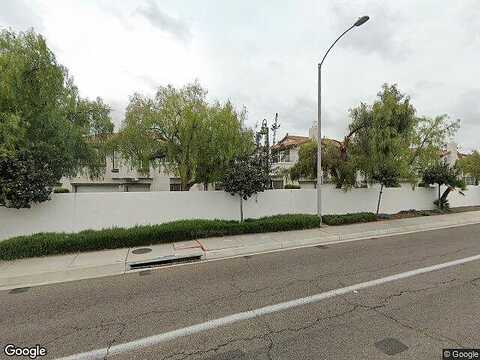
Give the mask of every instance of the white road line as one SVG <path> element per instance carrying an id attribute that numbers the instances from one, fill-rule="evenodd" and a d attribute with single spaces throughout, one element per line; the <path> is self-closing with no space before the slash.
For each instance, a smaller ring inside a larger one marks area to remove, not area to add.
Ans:
<path id="1" fill-rule="evenodd" d="M 157 345 L 167 341 L 205 331 L 211 329 L 221 327 L 230 324 L 301 306 L 319 302 L 323 300 L 352 292 L 395 281 L 438 270 L 467 263 L 473 261 L 480 260 L 480 254 L 448 262 L 409 271 L 361 283 L 325 292 L 311 296 L 285 302 L 227 316 L 191 326 L 168 332 L 116 345 L 110 347 L 73 355 L 59 359 L 59 360 L 105 359 L 108 350 L 108 356 L 128 352 Z"/>

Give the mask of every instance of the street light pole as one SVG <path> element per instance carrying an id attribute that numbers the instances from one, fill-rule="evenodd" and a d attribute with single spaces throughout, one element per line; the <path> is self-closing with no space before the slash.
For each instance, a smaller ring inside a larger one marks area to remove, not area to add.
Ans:
<path id="1" fill-rule="evenodd" d="M 332 44 L 328 49 L 324 55 L 321 61 L 318 65 L 318 100 L 317 102 L 318 106 L 317 141 L 318 144 L 317 149 L 317 213 L 319 217 L 320 223 L 320 227 L 322 224 L 322 193 L 321 193 L 323 181 L 323 177 L 321 153 L 321 147 L 322 149 L 321 140 L 321 78 L 322 66 L 325 59 L 328 54 L 333 47 L 344 35 L 355 27 L 360 26 L 369 20 L 369 16 L 362 16 L 350 27 L 341 34 Z"/>

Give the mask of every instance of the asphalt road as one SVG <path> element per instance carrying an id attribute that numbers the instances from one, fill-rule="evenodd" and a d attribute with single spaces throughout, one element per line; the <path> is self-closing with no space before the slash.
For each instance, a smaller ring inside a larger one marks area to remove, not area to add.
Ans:
<path id="1" fill-rule="evenodd" d="M 49 359 L 110 347 L 234 314 L 316 294 L 420 268 L 480 254 L 480 224 L 463 227 L 333 245 L 308 248 L 226 260 L 178 266 L 119 276 L 38 287 L 19 291 L 0 291 L 0 348 L 4 359 L 3 348 L 8 343 L 24 346 L 39 344 L 47 348 Z M 480 260 L 399 280 L 248 320 L 240 321 L 111 357 L 115 359 L 207 359 L 211 360 L 254 359 L 441 359 L 442 348 L 480 348 Z"/>

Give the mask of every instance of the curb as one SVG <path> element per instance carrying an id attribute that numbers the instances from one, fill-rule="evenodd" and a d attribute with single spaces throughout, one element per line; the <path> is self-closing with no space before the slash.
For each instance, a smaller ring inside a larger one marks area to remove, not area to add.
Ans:
<path id="1" fill-rule="evenodd" d="M 384 229 L 358 233 L 340 235 L 332 234 L 326 237 L 294 240 L 281 242 L 279 247 L 272 247 L 272 244 L 264 243 L 259 243 L 254 246 L 243 246 L 207 251 L 202 244 L 203 254 L 201 260 L 194 264 L 206 263 L 211 261 L 226 260 L 250 255 L 265 254 L 298 249 L 311 247 L 319 245 L 331 245 L 371 239 L 379 239 L 387 237 L 459 227 L 480 224 L 480 220 L 466 222 L 432 226 L 424 226 L 416 225 L 397 227 L 389 229 Z M 5 278 L 0 278 L 0 291 L 12 290 L 18 288 L 40 286 L 82 280 L 133 273 L 147 270 L 145 269 L 128 269 L 127 258 L 124 262 L 118 262 L 97 266 L 93 266 L 70 268 L 65 270 L 44 272 L 33 274 L 28 274 Z M 168 268 L 176 266 L 183 266 L 192 265 L 192 263 L 181 263 L 177 264 L 171 264 L 159 267 L 149 268 L 153 270 Z"/>

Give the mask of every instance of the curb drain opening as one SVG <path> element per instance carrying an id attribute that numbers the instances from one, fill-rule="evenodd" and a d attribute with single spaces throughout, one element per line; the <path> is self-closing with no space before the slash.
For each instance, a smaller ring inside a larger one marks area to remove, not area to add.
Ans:
<path id="1" fill-rule="evenodd" d="M 201 260 L 201 255 L 196 255 L 188 257 L 180 258 L 172 258 L 152 260 L 148 261 L 129 264 L 129 270 L 138 269 L 146 269 L 150 268 L 159 267 L 166 265 L 185 263 L 193 262 Z"/>
<path id="2" fill-rule="evenodd" d="M 30 287 L 23 287 L 19 288 L 15 288 L 9 291 L 10 294 L 13 294 L 24 293 L 30 290 Z"/>

